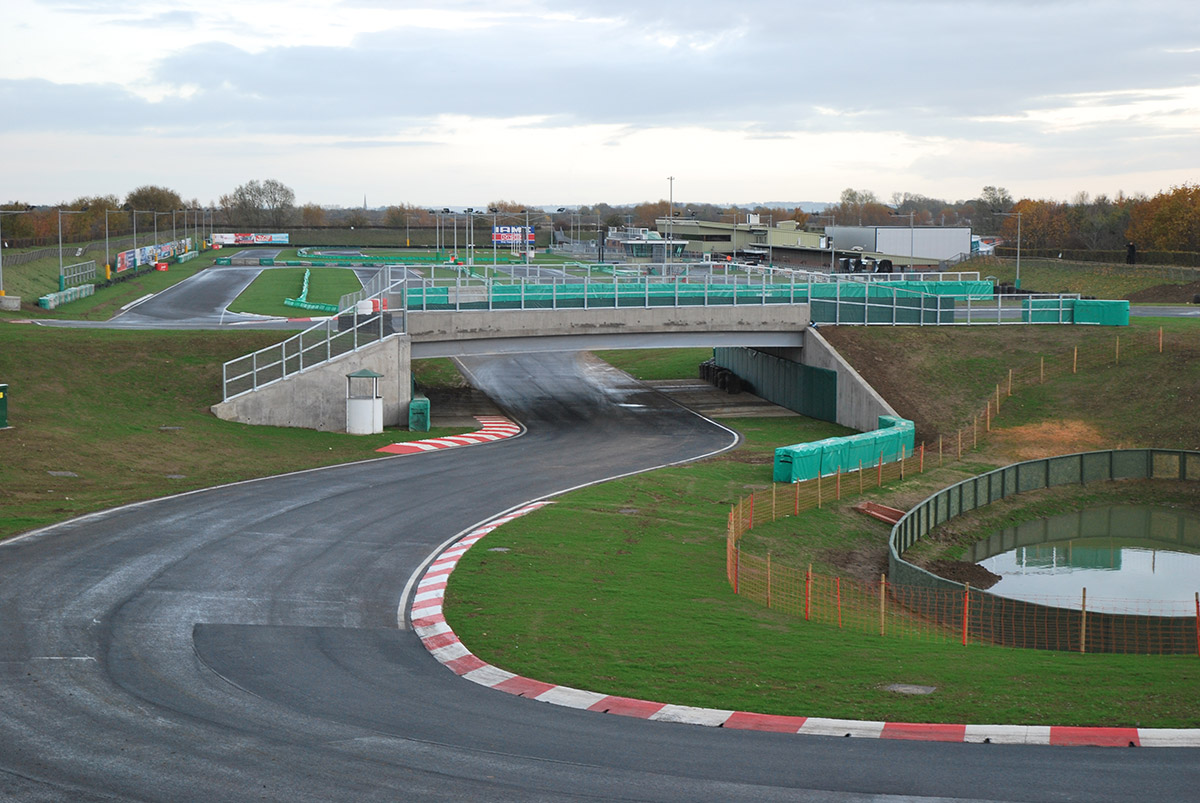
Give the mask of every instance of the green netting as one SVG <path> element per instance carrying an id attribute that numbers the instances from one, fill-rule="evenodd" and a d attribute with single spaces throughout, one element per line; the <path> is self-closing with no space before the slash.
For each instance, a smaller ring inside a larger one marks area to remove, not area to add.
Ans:
<path id="1" fill-rule="evenodd" d="M 1085 300 L 1081 299 L 1075 302 L 1074 311 L 1074 324 L 1092 324 L 1112 326 L 1129 326 L 1129 300 Z"/>

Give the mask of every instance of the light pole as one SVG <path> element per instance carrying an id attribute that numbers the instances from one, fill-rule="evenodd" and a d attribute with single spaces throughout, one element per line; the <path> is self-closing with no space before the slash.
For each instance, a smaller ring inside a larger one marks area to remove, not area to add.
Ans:
<path id="1" fill-rule="evenodd" d="M 0 296 L 4 296 L 5 292 L 3 288 L 3 282 L 2 259 L 3 241 L 2 232 L 0 232 Z M 21 214 L 33 211 L 33 205 L 28 205 L 24 210 L 0 210 L 0 220 L 3 214 Z"/>
<path id="2" fill-rule="evenodd" d="M 1021 220 L 1022 212 L 1019 211 L 1015 212 L 997 212 L 996 215 L 1011 217 L 1015 216 L 1018 221 L 1017 256 L 1016 257 L 1016 276 L 1014 284 L 1014 289 L 1020 290 L 1020 262 L 1021 240 Z"/>
<path id="3" fill-rule="evenodd" d="M 105 233 L 106 255 L 106 268 L 111 269 L 112 264 L 109 243 L 109 213 L 126 211 L 124 209 L 116 210 L 112 210 L 105 208 Z"/>
<path id="4" fill-rule="evenodd" d="M 673 236 L 673 219 L 674 215 L 673 204 L 673 183 L 676 177 L 672 176 L 668 176 L 669 186 L 669 205 L 668 228 L 668 240 L 665 250 L 665 262 L 670 263 L 670 254 Z"/>
<path id="5" fill-rule="evenodd" d="M 65 282 L 62 244 L 62 216 L 65 212 L 61 208 L 57 210 L 58 212 L 58 245 L 60 269 L 59 276 L 59 292 L 65 290 Z M 66 210 L 66 214 L 81 214 L 87 212 L 89 208 L 87 205 L 78 210 Z"/>
<path id="6" fill-rule="evenodd" d="M 523 233 L 522 231 L 523 249 L 525 256 L 525 263 L 528 268 L 530 261 L 530 251 L 528 241 L 530 232 L 529 227 L 529 211 L 528 208 L 521 210 L 525 215 L 525 225 Z M 526 275 L 528 275 L 528 270 L 527 268 Z"/>
<path id="7" fill-rule="evenodd" d="M 496 243 L 497 234 L 496 230 L 497 224 L 497 218 L 498 208 L 494 207 L 489 207 L 488 211 L 492 214 L 493 222 L 491 237 L 493 256 L 492 266 L 494 275 L 497 264 L 497 241 Z"/>

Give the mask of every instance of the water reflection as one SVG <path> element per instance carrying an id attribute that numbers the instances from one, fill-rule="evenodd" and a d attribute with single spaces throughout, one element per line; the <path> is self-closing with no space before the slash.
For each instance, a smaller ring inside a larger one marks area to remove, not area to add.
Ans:
<path id="1" fill-rule="evenodd" d="M 1200 512 L 1134 505 L 1113 505 L 1086 509 L 1009 527 L 974 545 L 965 557 L 1001 577 L 988 591 L 1015 599 L 1030 599 L 1047 596 L 1078 598 L 1083 588 L 1087 588 L 1090 609 L 1095 598 L 1188 601 L 1200 588 Z"/>

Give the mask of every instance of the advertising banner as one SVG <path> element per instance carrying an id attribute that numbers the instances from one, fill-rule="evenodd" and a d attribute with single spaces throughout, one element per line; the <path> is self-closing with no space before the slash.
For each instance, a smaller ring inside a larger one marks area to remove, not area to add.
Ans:
<path id="1" fill-rule="evenodd" d="M 212 237 L 214 244 L 229 245 L 285 245 L 289 243 L 289 234 L 285 233 L 214 233 Z"/>
<path id="2" fill-rule="evenodd" d="M 115 261 L 115 268 L 116 272 L 120 272 L 136 267 L 135 255 L 134 251 L 130 250 L 117 253 Z"/>
<path id="3" fill-rule="evenodd" d="M 527 231 L 525 226 L 498 226 L 493 226 L 492 241 L 497 244 L 521 244 L 523 240 L 529 244 L 533 244 L 535 240 L 535 226 L 529 226 Z"/>

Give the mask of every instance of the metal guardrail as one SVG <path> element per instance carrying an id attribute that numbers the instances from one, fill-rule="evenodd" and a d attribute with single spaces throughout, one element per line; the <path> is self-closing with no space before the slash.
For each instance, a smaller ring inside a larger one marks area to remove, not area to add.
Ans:
<path id="1" fill-rule="evenodd" d="M 624 266 L 622 270 L 578 264 L 504 266 L 490 276 L 479 277 L 463 268 L 454 278 L 423 278 L 404 265 L 386 265 L 359 291 L 340 298 L 337 320 L 344 323 L 324 322 L 277 345 L 225 363 L 223 384 L 225 401 L 407 329 L 407 314 L 484 310 L 596 309 L 783 304 L 810 304 L 813 322 L 850 325 L 953 325 L 1043 323 L 1071 323 L 1071 304 L 1079 295 L 1031 296 L 1027 295 L 974 297 L 968 291 L 946 296 L 892 285 L 897 279 L 868 282 L 858 277 L 727 263 L 661 263 Z"/>
<path id="2" fill-rule="evenodd" d="M 398 331 L 393 329 L 393 318 L 390 313 L 379 311 L 364 315 L 358 314 L 356 307 L 310 328 L 280 343 L 227 362 L 223 366 L 223 397 L 226 401 L 325 363 L 334 358 L 381 341 Z"/>

